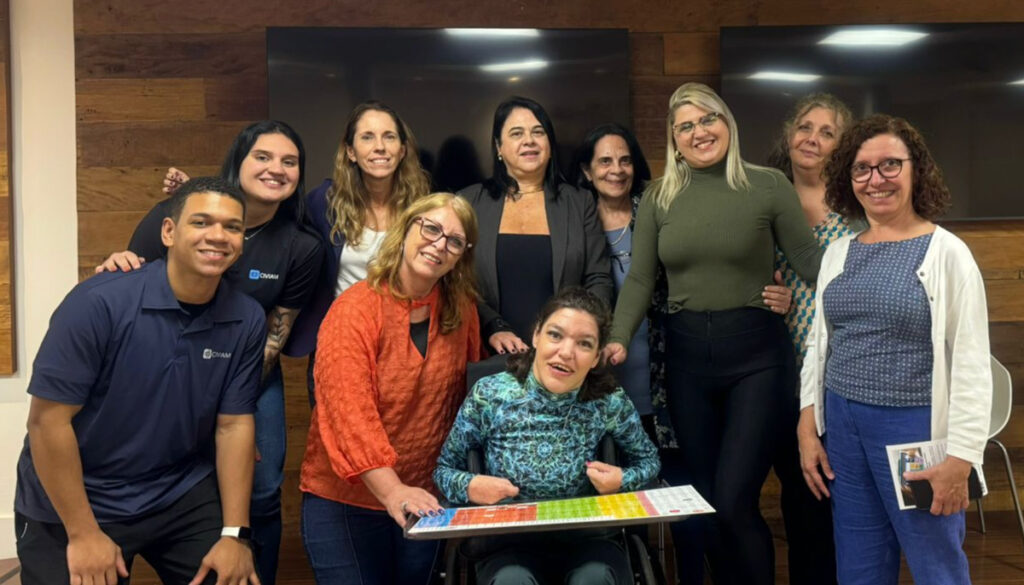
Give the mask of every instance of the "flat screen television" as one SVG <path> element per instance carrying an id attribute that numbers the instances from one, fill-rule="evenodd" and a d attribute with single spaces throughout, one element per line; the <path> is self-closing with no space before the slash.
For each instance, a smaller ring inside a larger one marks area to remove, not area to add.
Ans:
<path id="1" fill-rule="evenodd" d="M 954 205 L 944 219 L 1024 218 L 1024 185 L 1019 176 L 1024 160 L 1024 24 L 939 24 L 870 26 L 723 27 L 721 31 L 721 93 L 736 116 L 744 159 L 762 164 L 794 102 L 807 93 L 825 91 L 842 98 L 858 116 L 879 112 L 903 117 L 921 131 L 950 188 Z"/>
<path id="2" fill-rule="evenodd" d="M 394 108 L 412 129 L 419 144 L 423 166 L 433 174 L 436 189 L 455 190 L 491 176 L 490 130 L 496 105 L 514 94 L 535 99 L 545 107 L 555 126 L 563 169 L 588 128 L 603 122 L 629 123 L 629 42 L 626 30 L 322 28 L 270 28 L 267 32 L 269 107 L 271 117 L 291 123 L 303 138 L 307 152 L 306 185 L 311 188 L 332 174 L 335 154 L 350 110 L 362 100 L 377 99 Z"/>

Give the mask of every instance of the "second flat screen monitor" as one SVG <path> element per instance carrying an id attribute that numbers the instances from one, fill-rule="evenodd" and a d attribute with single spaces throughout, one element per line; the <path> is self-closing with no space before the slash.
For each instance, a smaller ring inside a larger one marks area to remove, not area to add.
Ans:
<path id="1" fill-rule="evenodd" d="M 494 109 L 507 97 L 519 95 L 535 99 L 545 107 L 554 124 L 560 148 L 558 155 L 563 169 L 588 128 L 603 122 L 629 123 L 629 42 L 626 30 L 270 28 L 267 33 L 270 117 L 291 123 L 304 139 L 307 153 L 306 182 L 308 190 L 333 174 L 334 157 L 350 110 L 365 99 L 381 100 L 396 110 L 411 127 L 418 142 L 423 166 L 435 176 L 434 189 L 457 190 L 492 174 L 490 135 Z"/>

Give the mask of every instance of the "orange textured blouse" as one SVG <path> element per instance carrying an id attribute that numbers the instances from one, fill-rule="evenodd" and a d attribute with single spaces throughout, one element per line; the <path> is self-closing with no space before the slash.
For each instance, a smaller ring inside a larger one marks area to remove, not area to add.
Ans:
<path id="1" fill-rule="evenodd" d="M 377 294 L 363 281 L 350 287 L 334 301 L 319 330 L 314 371 L 316 400 L 301 470 L 300 489 L 323 498 L 371 509 L 385 509 L 362 482 L 359 474 L 376 468 L 393 467 L 402 482 L 438 494 L 431 478 L 441 448 L 465 394 L 466 362 L 481 359 L 479 323 L 475 303 L 464 301 L 461 327 L 443 336 L 439 331 L 440 294 L 436 286 L 426 298 L 412 303 L 395 299 L 386 291 Z M 410 310 L 425 304 L 431 305 L 426 358 L 422 357 L 410 337 Z"/>

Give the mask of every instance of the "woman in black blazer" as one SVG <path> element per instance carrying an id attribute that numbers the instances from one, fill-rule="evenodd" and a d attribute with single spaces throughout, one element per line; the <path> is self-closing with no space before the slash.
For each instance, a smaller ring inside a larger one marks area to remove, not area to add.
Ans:
<path id="1" fill-rule="evenodd" d="M 541 105 L 529 98 L 513 97 L 499 104 L 495 113 L 492 134 L 494 171 L 492 177 L 483 183 L 464 188 L 459 194 L 469 200 L 477 214 L 480 230 L 476 259 L 478 286 L 482 300 L 478 305 L 483 339 L 498 353 L 525 351 L 533 328 L 533 319 L 548 298 L 563 287 L 582 286 L 610 303 L 613 296 L 614 286 L 609 274 L 609 260 L 605 239 L 592 196 L 579 191 L 564 181 L 557 162 L 557 144 L 552 123 Z"/>

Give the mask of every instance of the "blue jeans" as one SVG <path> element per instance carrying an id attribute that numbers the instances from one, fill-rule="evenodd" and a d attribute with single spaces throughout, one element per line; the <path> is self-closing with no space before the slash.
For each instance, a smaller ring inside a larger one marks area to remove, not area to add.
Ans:
<path id="1" fill-rule="evenodd" d="M 964 512 L 948 516 L 934 516 L 924 510 L 900 510 L 884 446 L 930 439 L 931 407 L 880 407 L 847 400 L 829 391 L 826 396 L 826 451 L 836 478 L 830 485 L 832 500 L 838 579 L 842 585 L 897 585 L 902 548 L 915 583 L 934 585 L 965 585 L 970 583 L 967 559 L 962 547 L 965 534 Z"/>
<path id="2" fill-rule="evenodd" d="M 433 574 L 440 541 L 414 541 L 403 538 L 402 530 L 386 512 L 353 506 L 325 499 L 304 492 L 302 506 L 302 530 L 303 542 L 318 585 L 428 585 Z"/>
<path id="3" fill-rule="evenodd" d="M 284 392 L 281 368 L 277 364 L 265 381 L 256 405 L 255 420 L 255 440 L 261 459 L 255 464 L 251 502 L 250 516 L 256 560 L 263 585 L 275 585 L 282 531 L 281 506 L 281 489 L 286 448 L 286 428 L 284 408 Z"/>

